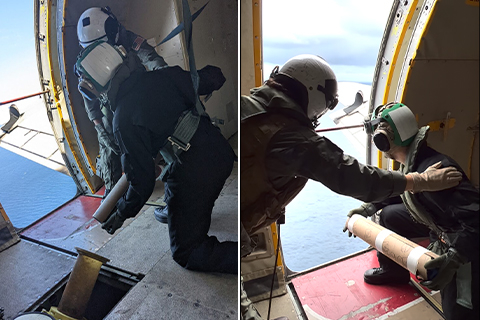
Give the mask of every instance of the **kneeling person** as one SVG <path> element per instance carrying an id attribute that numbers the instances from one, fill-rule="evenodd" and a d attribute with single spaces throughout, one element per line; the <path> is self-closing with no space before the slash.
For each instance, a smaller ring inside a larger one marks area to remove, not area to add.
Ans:
<path id="1" fill-rule="evenodd" d="M 115 102 L 113 125 L 114 134 L 122 153 L 122 166 L 130 186 L 116 205 L 116 209 L 102 226 L 112 235 L 121 226 L 126 219 L 136 216 L 152 193 L 156 180 L 154 159 L 160 150 L 165 158 L 170 158 L 169 164 L 162 173 L 162 179 L 165 184 L 165 201 L 169 209 L 168 220 L 171 249 L 175 261 L 185 268 L 193 270 L 237 273 L 237 242 L 219 242 L 216 237 L 207 235 L 210 225 L 213 206 L 232 170 L 235 155 L 232 149 L 218 128 L 214 126 L 206 113 L 198 114 L 196 106 L 196 97 L 190 74 L 177 66 L 146 72 L 140 63 L 137 56 L 129 53 L 125 58 L 120 60 L 117 67 L 107 71 L 107 78 L 118 83 L 110 88 L 119 88 L 117 92 L 108 91 L 109 100 Z M 200 78 L 198 92 L 203 96 L 221 88 L 225 80 L 220 68 L 208 66 L 197 72 Z M 181 127 L 193 134 L 183 152 L 179 149 L 173 152 L 171 141 L 175 138 L 173 134 L 181 119 L 197 119 L 196 125 Z M 112 47 L 103 41 L 97 45 L 98 50 L 109 50 L 113 56 Z"/>
<path id="2" fill-rule="evenodd" d="M 378 203 L 364 203 L 361 208 L 352 210 L 348 215 L 359 214 L 367 217 L 372 215 L 381 209 L 379 224 L 406 238 L 430 237 L 431 243 L 429 249 L 441 256 L 425 264 L 426 269 L 438 269 L 438 274 L 430 281 L 422 281 L 421 284 L 433 290 L 441 290 L 443 312 L 447 319 L 479 319 L 479 191 L 473 186 L 460 167 L 454 160 L 428 146 L 427 141 L 428 125 L 419 129 L 413 113 L 408 107 L 400 103 L 390 103 L 376 108 L 372 121 L 374 131 L 373 140 L 378 149 L 384 152 L 387 157 L 401 163 L 400 171 L 405 174 L 412 172 L 426 172 L 430 166 L 441 167 L 453 166 L 462 173 L 462 179 L 458 185 L 450 189 L 432 192 L 404 192 L 401 196 Z M 379 251 L 377 254 L 380 267 L 367 270 L 364 275 L 365 282 L 378 285 L 397 283 L 408 283 L 410 278 L 408 270 L 402 268 Z M 404 126 L 394 126 L 401 120 Z"/>

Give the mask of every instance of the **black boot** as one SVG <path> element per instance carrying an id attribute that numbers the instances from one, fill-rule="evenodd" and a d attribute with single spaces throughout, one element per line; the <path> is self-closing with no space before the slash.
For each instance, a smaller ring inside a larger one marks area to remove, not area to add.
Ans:
<path id="1" fill-rule="evenodd" d="M 163 206 L 155 208 L 154 213 L 155 219 L 161 223 L 167 224 L 168 222 L 168 211 L 166 206 Z"/>
<path id="2" fill-rule="evenodd" d="M 385 267 L 378 267 L 380 268 L 375 268 L 367 270 L 364 274 L 364 281 L 369 284 L 375 285 L 396 284 L 407 284 L 410 279 L 410 275 L 409 271 L 400 267 L 389 268 Z"/>
<path id="3" fill-rule="evenodd" d="M 410 275 L 409 271 L 405 269 L 381 253 L 377 251 L 377 256 L 379 263 L 380 267 L 367 270 L 364 274 L 364 281 L 369 284 L 377 285 L 392 284 L 404 284 L 408 283 L 410 279 Z"/>

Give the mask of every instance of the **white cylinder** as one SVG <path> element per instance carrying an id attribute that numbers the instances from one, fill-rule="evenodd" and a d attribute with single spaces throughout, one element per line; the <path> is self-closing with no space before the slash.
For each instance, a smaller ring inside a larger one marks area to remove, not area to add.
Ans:
<path id="1" fill-rule="evenodd" d="M 117 202 L 123 195 L 127 190 L 129 186 L 129 183 L 126 178 L 126 175 L 122 175 L 122 176 L 115 185 L 114 187 L 100 205 L 97 209 L 93 216 L 96 220 L 102 223 L 107 219 L 114 209 Z"/>
<path id="2" fill-rule="evenodd" d="M 438 255 L 391 231 L 358 214 L 354 214 L 348 221 L 348 230 L 366 242 L 386 256 L 415 275 L 420 277 L 425 280 L 428 279 L 426 270 L 424 264 L 429 261 L 438 257 Z"/>

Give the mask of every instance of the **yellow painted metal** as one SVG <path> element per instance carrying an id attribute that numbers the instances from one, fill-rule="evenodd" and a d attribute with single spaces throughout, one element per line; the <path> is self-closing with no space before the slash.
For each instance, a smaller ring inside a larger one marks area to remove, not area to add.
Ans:
<path id="1" fill-rule="evenodd" d="M 74 155 L 78 166 L 91 192 L 91 193 L 95 193 L 95 191 L 88 177 L 87 173 L 85 169 L 78 160 L 78 156 Z M 86 154 L 86 159 L 87 157 L 88 164 L 94 173 L 95 175 L 96 173 L 96 165 L 92 161 L 88 153 L 86 148 L 83 145 L 83 141 L 81 135 L 80 137 L 80 141 L 82 145 L 83 149 Z M 64 40 L 65 32 L 64 32 L 66 17 L 65 19 L 66 8 L 68 1 L 69 0 L 65 0 L 64 2 L 62 22 L 62 43 L 65 43 L 65 38 Z M 68 84 L 68 78 L 65 74 L 65 79 L 66 87 L 69 88 L 71 87 Z M 63 58 L 63 65 L 66 66 L 65 57 L 64 55 Z M 67 73 L 67 68 L 63 68 L 65 69 L 65 73 Z M 73 117 L 73 112 L 72 115 Z"/>
<path id="2" fill-rule="evenodd" d="M 479 7 L 479 0 L 466 0 L 465 4 L 466 3 L 468 5 Z"/>
<path id="3" fill-rule="evenodd" d="M 418 48 L 421 42 L 422 41 L 418 41 L 416 45 L 416 48 L 412 56 L 411 61 L 406 72 L 405 80 L 400 97 L 401 97 L 400 101 L 403 101 L 404 96 L 407 89 L 408 83 L 409 83 L 410 71 L 414 66 L 415 62 L 416 54 L 418 52 Z M 426 24 L 419 39 L 422 39 L 423 37 L 427 32 L 430 26 L 431 21 L 435 11 L 437 1 L 434 1 L 430 10 L 430 12 L 426 22 Z M 417 123 L 418 121 L 418 115 L 416 115 Z"/>
<path id="4" fill-rule="evenodd" d="M 278 236 L 277 227 L 277 223 L 274 223 L 270 225 L 270 226 L 272 234 L 272 238 L 274 250 L 274 254 L 276 255 L 278 243 Z M 276 266 L 279 267 L 280 265 L 283 269 L 283 262 L 281 250 L 280 252 L 279 250 L 277 262 Z"/>
<path id="5" fill-rule="evenodd" d="M 377 167 L 381 169 L 383 169 L 383 164 L 382 159 L 383 159 L 382 155 L 383 157 L 383 152 L 378 150 L 377 153 Z"/>
<path id="6" fill-rule="evenodd" d="M 446 119 L 442 120 L 432 121 L 428 123 L 431 132 L 436 131 L 442 130 L 449 129 L 453 128 L 455 124 L 455 118 L 449 118 L 447 121 Z"/>
<path id="7" fill-rule="evenodd" d="M 46 313 L 54 317 L 55 319 L 60 320 L 80 320 L 67 315 L 63 313 L 56 307 L 52 306 L 49 311 L 43 310 L 42 312 Z M 83 316 L 81 320 L 88 320 L 85 318 Z"/>
<path id="8" fill-rule="evenodd" d="M 443 310 L 441 304 L 437 302 L 434 298 L 421 287 L 416 281 L 412 279 L 410 282 L 416 289 L 417 290 L 421 293 L 424 298 L 424 299 L 428 299 L 428 300 L 431 304 L 435 305 L 436 308 L 442 312 L 443 312 Z"/>
<path id="9" fill-rule="evenodd" d="M 48 0 L 47 7 L 46 16 L 47 22 L 46 20 L 47 30 L 46 34 L 47 52 L 48 52 L 47 56 L 50 73 L 50 83 L 51 91 L 55 100 L 56 105 L 56 109 L 61 123 L 62 128 L 65 138 L 79 169 L 83 176 L 89 188 L 91 193 L 94 193 L 95 191 L 91 183 L 88 178 L 87 174 L 81 163 L 80 159 L 75 149 L 72 145 L 74 140 L 71 134 L 71 130 L 67 126 L 62 112 L 62 108 L 65 108 L 65 101 L 60 99 L 60 93 L 57 89 L 58 86 L 54 74 L 52 66 L 51 47 L 50 38 L 51 32 L 50 15 L 52 4 L 52 0 Z M 65 6 L 66 0 L 63 5 Z M 65 12 L 65 7 L 64 8 L 63 12 Z M 62 21 L 66 21 L 63 18 Z M 62 24 L 62 29 L 64 26 Z M 62 36 L 64 34 L 62 31 Z"/>
<path id="10" fill-rule="evenodd" d="M 390 88 L 398 58 L 406 32 L 407 32 L 409 24 L 417 6 L 418 0 L 414 0 L 410 7 L 408 14 L 403 23 L 399 37 L 395 46 L 394 54 L 392 58 L 388 72 L 385 88 L 383 100 L 383 104 L 386 104 L 390 93 Z M 398 31 L 394 29 L 395 35 Z"/>
<path id="11" fill-rule="evenodd" d="M 395 50 L 388 71 L 387 79 L 384 91 L 384 95 L 382 100 L 382 104 L 386 104 L 390 93 L 390 88 L 396 65 L 400 50 L 407 30 L 412 17 L 415 11 L 415 9 L 418 3 L 418 0 L 414 0 L 410 7 L 408 14 L 403 23 L 399 37 L 395 46 Z M 377 166 L 383 170 L 383 159 L 381 151 L 377 151 Z M 392 31 L 395 36 L 398 32 L 398 26 L 396 26 Z"/>
<path id="12" fill-rule="evenodd" d="M 261 19 L 262 9 L 261 11 L 262 5 L 262 0 L 252 0 L 253 22 L 253 31 L 254 53 L 255 75 L 255 86 L 258 87 L 262 85 L 263 81 L 263 77 L 262 66 L 263 62 L 262 51 L 262 30 Z"/>
<path id="13" fill-rule="evenodd" d="M 10 220 L 5 211 L 2 205 L 1 204 L 0 202 L 0 213 L 5 221 L 8 222 L 10 222 Z"/>

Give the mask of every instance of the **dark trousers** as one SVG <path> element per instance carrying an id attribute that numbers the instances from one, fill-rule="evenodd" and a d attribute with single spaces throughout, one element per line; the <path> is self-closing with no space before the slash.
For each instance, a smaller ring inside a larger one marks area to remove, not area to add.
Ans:
<path id="1" fill-rule="evenodd" d="M 190 149 L 180 155 L 180 161 L 175 162 L 167 173 L 165 184 L 165 200 L 168 210 L 168 220 L 171 250 L 174 260 L 182 266 L 191 270 L 218 272 L 237 274 L 238 270 L 238 247 L 237 242 L 229 241 L 221 242 L 214 236 L 207 236 L 210 227 L 212 210 L 215 202 L 232 170 L 235 154 L 230 146 L 219 130 L 212 125 L 206 118 L 202 117 L 198 129 L 191 141 Z"/>
<path id="2" fill-rule="evenodd" d="M 473 310 L 468 309 L 456 303 L 456 297 L 457 291 L 455 278 L 441 291 L 442 305 L 443 312 L 447 320 L 462 320 L 479 319 L 479 276 L 479 265 L 477 260 L 472 263 L 472 301 L 474 306 Z M 379 224 L 392 231 L 406 238 L 410 238 L 429 237 L 430 229 L 425 226 L 414 221 L 403 203 L 386 206 L 381 212 Z M 385 269 L 408 273 L 409 271 L 400 266 L 384 255 L 377 251 L 377 255 L 380 266 Z"/>

